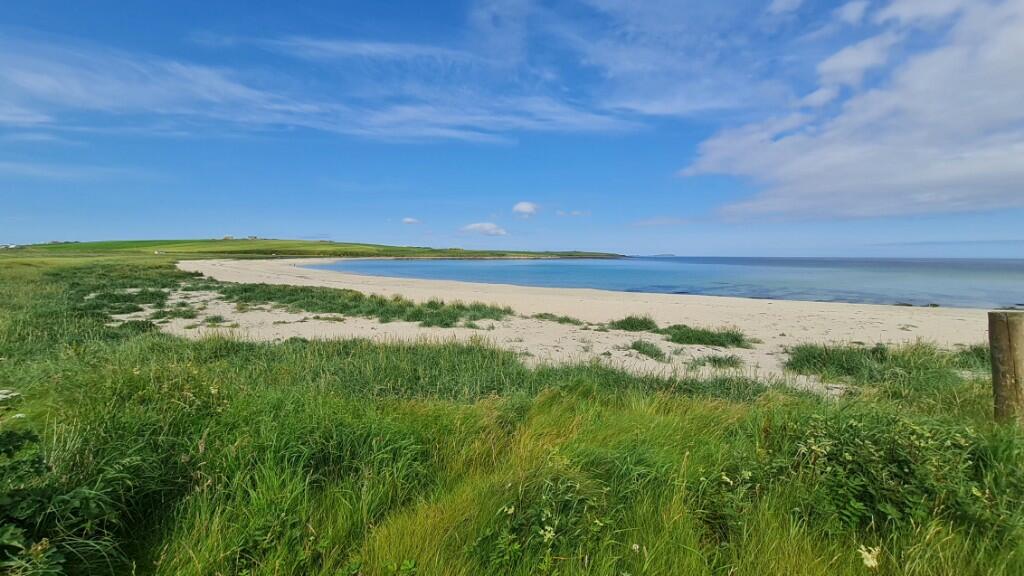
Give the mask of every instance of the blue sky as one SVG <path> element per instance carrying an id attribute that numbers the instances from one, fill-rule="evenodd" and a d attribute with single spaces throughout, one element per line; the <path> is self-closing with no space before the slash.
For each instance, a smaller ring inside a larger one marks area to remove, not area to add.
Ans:
<path id="1" fill-rule="evenodd" d="M 0 242 L 249 235 L 476 248 L 577 249 L 692 255 L 1023 256 L 1024 248 L 1024 0 L 735 0 L 631 0 L 410 2 L 33 2 L 7 2 L 0 16 Z"/>

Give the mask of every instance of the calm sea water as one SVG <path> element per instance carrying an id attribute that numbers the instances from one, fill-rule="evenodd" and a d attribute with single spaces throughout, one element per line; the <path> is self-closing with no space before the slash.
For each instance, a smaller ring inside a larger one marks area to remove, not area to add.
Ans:
<path id="1" fill-rule="evenodd" d="M 553 287 L 591 288 L 622 291 L 731 296 L 778 299 L 865 303 L 929 305 L 987 308 L 1024 307 L 1024 259 L 1005 260 L 975 259 L 856 259 L 800 258 L 633 257 L 614 260 L 352 260 L 316 267 L 323 269 L 370 275 Z"/>

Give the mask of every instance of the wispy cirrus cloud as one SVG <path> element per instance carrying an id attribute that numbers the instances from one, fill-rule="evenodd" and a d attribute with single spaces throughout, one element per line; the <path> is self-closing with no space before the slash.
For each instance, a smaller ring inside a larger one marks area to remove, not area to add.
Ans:
<path id="1" fill-rule="evenodd" d="M 792 12 L 800 8 L 804 1 L 805 0 L 772 0 L 768 7 L 768 12 L 772 14 L 783 14 Z"/>
<path id="2" fill-rule="evenodd" d="M 558 132 L 627 130 L 635 124 L 540 91 L 488 90 L 483 82 L 438 82 L 433 72 L 418 69 L 405 79 L 373 82 L 372 74 L 357 90 L 339 93 L 334 86 L 325 84 L 298 92 L 266 75 L 110 50 L 90 45 L 6 39 L 0 46 L 0 123 L 49 122 L 60 128 L 59 117 L 85 111 L 126 122 L 148 123 L 155 117 L 178 122 L 185 130 L 211 121 L 249 130 L 304 128 L 379 139 L 397 140 L 446 139 L 487 142 L 503 141 L 513 132 Z M 338 58 L 399 59 L 464 59 L 465 52 L 421 45 L 290 38 L 266 42 L 305 58 L 333 60 Z"/>
<path id="3" fill-rule="evenodd" d="M 774 15 L 750 16 L 766 10 L 766 0 L 742 0 L 710 3 L 697 0 L 653 0 L 642 2 L 625 2 L 617 0 L 580 0 L 590 12 L 589 18 L 577 18 L 555 9 L 540 12 L 540 26 L 553 40 L 578 53 L 583 70 L 594 73 L 595 103 L 606 109 L 652 117 L 690 117 L 727 114 L 779 104 L 790 98 L 789 88 L 771 74 L 772 62 L 780 58 L 788 43 L 766 24 Z"/>
<path id="4" fill-rule="evenodd" d="M 217 66 L 117 50 L 56 38 L 10 38 L 0 41 L 0 100 L 23 107 L 17 118 L 52 121 L 63 128 L 67 116 L 88 124 L 77 112 L 86 111 L 133 125 L 153 124 L 154 116 L 184 132 L 210 127 L 251 130 L 303 128 L 384 140 L 458 140 L 501 143 L 525 132 L 609 132 L 635 130 L 648 118 L 733 113 L 790 101 L 791 89 L 771 76 L 774 61 L 781 57 L 787 44 L 766 41 L 785 37 L 764 28 L 766 0 L 708 3 L 696 0 L 652 0 L 645 2 L 586 0 L 542 6 L 528 0 L 474 0 L 467 11 L 465 27 L 439 44 L 373 38 L 290 35 L 258 37 L 197 35 L 192 40 L 211 49 L 211 58 L 232 51 L 271 51 L 294 59 L 297 64 L 276 69 L 242 69 L 237 66 Z M 552 58 L 553 48 L 565 56 Z"/>
<path id="5" fill-rule="evenodd" d="M 472 53 L 461 50 L 426 44 L 358 40 L 342 38 L 320 38 L 300 36 L 291 36 L 278 39 L 266 39 L 253 41 L 254 44 L 295 57 L 325 61 L 355 58 L 373 60 L 405 61 L 430 60 L 441 62 L 466 63 L 481 62 L 480 58 Z"/>
<path id="6" fill-rule="evenodd" d="M 66 181 L 91 181 L 129 178 L 133 179 L 149 177 L 147 173 L 134 169 L 117 167 L 86 165 L 28 162 L 0 161 L 0 179 L 20 179 Z"/>
<path id="7" fill-rule="evenodd" d="M 200 118 L 252 125 L 305 125 L 309 127 L 324 127 L 326 119 L 342 110 L 339 106 L 303 100 L 252 86 L 231 71 L 154 57 L 134 55 L 92 46 L 8 39 L 0 42 L 0 97 L 6 96 L 40 117 L 55 118 L 62 112 L 83 110 L 118 115 L 150 115 Z"/>
<path id="8" fill-rule="evenodd" d="M 52 120 L 50 116 L 24 107 L 0 100 L 0 126 L 4 125 L 15 126 L 30 126 L 48 123 Z"/>

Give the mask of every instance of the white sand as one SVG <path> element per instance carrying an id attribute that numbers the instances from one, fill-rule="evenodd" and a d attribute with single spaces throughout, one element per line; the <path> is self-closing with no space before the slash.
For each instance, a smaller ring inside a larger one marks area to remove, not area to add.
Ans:
<path id="1" fill-rule="evenodd" d="M 377 277 L 309 269 L 302 266 L 330 262 L 338 259 L 294 259 L 286 260 L 197 260 L 180 262 L 181 270 L 195 271 L 220 281 L 315 286 L 350 289 L 388 296 L 397 294 L 419 302 L 438 298 L 446 301 L 481 302 L 511 307 L 519 316 L 546 313 L 571 316 L 588 322 L 603 323 L 630 315 L 650 315 L 662 326 L 678 323 L 710 328 L 735 327 L 761 342 L 750 350 L 671 345 L 656 334 L 596 331 L 552 322 L 517 317 L 498 322 L 482 321 L 483 331 L 464 328 L 422 328 L 413 323 L 398 322 L 383 324 L 370 319 L 350 318 L 337 322 L 312 319 L 313 314 L 293 314 L 271 309 L 240 312 L 210 294 L 191 296 L 205 301 L 206 314 L 220 314 L 238 327 L 184 329 L 195 321 L 177 320 L 165 326 L 172 332 L 193 335 L 229 330 L 240 337 L 261 340 L 276 340 L 294 336 L 313 338 L 365 337 L 377 340 L 460 339 L 482 338 L 504 348 L 520 352 L 533 362 L 565 362 L 597 358 L 633 371 L 650 372 L 680 371 L 694 358 L 714 354 L 736 354 L 745 361 L 745 370 L 763 376 L 781 376 L 786 347 L 801 343 L 875 342 L 896 343 L 924 340 L 948 347 L 984 342 L 986 331 L 986 313 L 982 310 L 768 300 L 710 296 L 631 293 L 584 289 L 544 288 L 434 280 Z M 669 362 L 657 362 L 623 349 L 636 339 L 651 340 L 670 354 Z"/>

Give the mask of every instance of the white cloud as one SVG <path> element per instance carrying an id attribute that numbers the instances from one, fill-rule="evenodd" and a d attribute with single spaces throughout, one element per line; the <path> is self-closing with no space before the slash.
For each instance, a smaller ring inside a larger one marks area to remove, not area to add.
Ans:
<path id="1" fill-rule="evenodd" d="M 467 225 L 461 229 L 465 232 L 476 233 L 489 236 L 504 236 L 509 233 L 503 228 L 492 222 L 482 222 L 480 223 L 474 223 Z"/>
<path id="2" fill-rule="evenodd" d="M 512 211 L 517 214 L 523 217 L 529 217 L 536 214 L 538 211 L 538 205 L 532 202 L 526 201 L 520 201 L 513 206 Z"/>
<path id="3" fill-rule="evenodd" d="M 439 62 L 471 62 L 478 59 L 473 55 L 464 51 L 430 45 L 399 42 L 364 41 L 341 38 L 319 38 L 296 36 L 279 39 L 255 41 L 261 46 L 293 56 L 316 60 L 325 60 L 355 58 L 386 60 L 433 60 Z"/>
<path id="4" fill-rule="evenodd" d="M 389 140 L 447 139 L 473 141 L 500 141 L 515 131 L 564 132 L 613 131 L 631 129 L 634 123 L 541 90 L 490 89 L 486 78 L 474 73 L 463 79 L 458 73 L 439 73 L 435 66 L 411 66 L 396 79 L 393 70 L 387 70 L 378 78 L 373 69 L 361 69 L 351 90 L 341 90 L 306 79 L 300 92 L 291 89 L 296 82 L 283 74 L 246 77 L 233 70 L 105 49 L 92 45 L 5 39 L 0 40 L 0 123 L 50 123 L 59 129 L 61 116 L 87 111 L 142 125 L 157 119 L 165 125 L 173 122 L 187 130 L 210 126 L 210 121 L 233 124 L 248 129 L 304 128 Z M 460 57 L 456 51 L 417 45 L 292 38 L 276 41 L 304 58 L 343 59 L 347 56 L 381 60 L 452 60 Z M 110 127 L 109 119 L 93 119 L 99 126 Z"/>
<path id="5" fill-rule="evenodd" d="M 856 25 L 862 22 L 865 14 L 870 3 L 868 0 L 853 0 L 843 5 L 836 10 L 836 16 L 842 21 L 851 25 Z"/>
<path id="6" fill-rule="evenodd" d="M 835 100 L 839 95 L 839 90 L 834 86 L 826 86 L 820 88 L 804 97 L 801 101 L 802 106 L 815 108 L 823 106 Z"/>
<path id="7" fill-rule="evenodd" d="M 783 14 L 792 12 L 800 8 L 804 0 L 773 0 L 767 9 L 770 14 Z"/>
<path id="8" fill-rule="evenodd" d="M 327 106 L 252 87 L 225 70 L 157 58 L 135 56 L 88 46 L 65 46 L 13 40 L 0 41 L 0 95 L 6 94 L 27 106 L 30 102 L 36 117 L 57 116 L 62 110 L 82 110 L 122 115 L 131 115 L 143 113 L 183 117 L 189 116 L 254 125 L 292 125 L 324 128 L 329 115 L 341 111 Z"/>
<path id="9" fill-rule="evenodd" d="M 892 0 L 886 7 L 877 13 L 875 20 L 881 23 L 893 20 L 905 25 L 937 20 L 948 17 L 973 4 L 977 4 L 988 0 Z"/>
<path id="10" fill-rule="evenodd" d="M 575 13 L 566 16 L 555 9 L 544 12 L 537 18 L 549 44 L 562 45 L 575 53 L 594 92 L 594 104 L 608 110 L 652 116 L 686 116 L 731 113 L 750 108 L 762 108 L 784 102 L 789 96 L 788 89 L 765 72 L 769 65 L 783 57 L 786 51 L 785 42 L 763 42 L 763 23 L 751 17 L 752 0 L 737 2 L 709 2 L 698 0 L 647 0 L 640 2 L 617 0 L 581 0 L 591 10 L 582 17 Z"/>
<path id="11" fill-rule="evenodd" d="M 511 131 L 566 132 L 620 131 L 632 128 L 632 123 L 603 114 L 575 108 L 557 100 L 545 97 L 484 97 L 480 94 L 439 96 L 429 95 L 422 102 L 387 105 L 365 111 L 349 128 L 350 132 L 373 137 L 396 140 L 428 138 L 491 142 L 505 140 L 504 133 Z"/>
<path id="12" fill-rule="evenodd" d="M 46 115 L 11 103 L 0 101 L 0 125 L 8 124 L 9 125 L 21 126 L 43 124 L 52 121 L 50 117 Z"/>
<path id="13" fill-rule="evenodd" d="M 402 224 L 411 225 L 419 224 L 420 220 L 416 218 L 412 217 L 405 217 L 401 219 Z"/>
<path id="14" fill-rule="evenodd" d="M 588 210 L 557 210 L 556 215 L 560 217 L 581 217 L 590 216 L 591 212 Z"/>
<path id="15" fill-rule="evenodd" d="M 869 70 L 883 65 L 888 61 L 891 48 L 900 41 L 901 36 L 893 32 L 886 32 L 844 48 L 820 63 L 817 68 L 819 74 L 824 84 L 856 86 L 860 84 L 865 73 Z"/>
<path id="16" fill-rule="evenodd" d="M 895 66 L 887 82 L 850 96 L 835 115 L 797 115 L 725 131 L 703 143 L 698 158 L 683 174 L 729 174 L 749 180 L 763 190 L 751 199 L 727 206 L 724 213 L 735 217 L 769 214 L 809 217 L 859 217 L 993 209 L 1024 206 L 1024 107 L 1024 58 L 1024 0 L 1005 0 L 1001 2 L 974 2 L 963 9 L 950 30 L 934 48 L 914 54 Z"/>
<path id="17" fill-rule="evenodd" d="M 792 43 L 765 29 L 767 1 L 709 2 L 701 0 L 579 0 L 578 5 L 542 5 L 526 0 L 472 0 L 464 27 L 438 44 L 371 38 L 292 36 L 247 37 L 195 36 L 196 44 L 211 50 L 204 62 L 224 57 L 226 51 L 268 50 L 294 59 L 282 65 L 246 54 L 226 54 L 247 67 L 201 65 L 190 61 L 122 51 L 52 37 L 10 36 L 0 40 L 0 121 L 43 121 L 65 130 L 73 117 L 78 129 L 174 134 L 302 128 L 390 141 L 435 140 L 506 142 L 523 132 L 584 133 L 636 130 L 645 116 L 748 115 L 792 103 L 792 91 L 777 72 L 780 65 L 793 70 L 800 64 Z M 799 0 L 775 0 L 776 10 L 794 10 Z M 14 115 L 3 102 L 25 109 Z"/>

